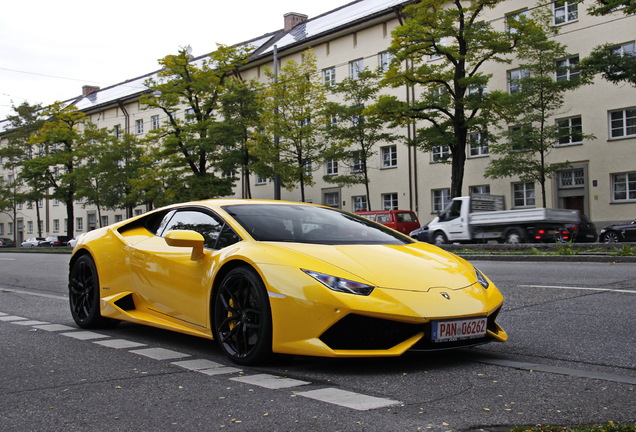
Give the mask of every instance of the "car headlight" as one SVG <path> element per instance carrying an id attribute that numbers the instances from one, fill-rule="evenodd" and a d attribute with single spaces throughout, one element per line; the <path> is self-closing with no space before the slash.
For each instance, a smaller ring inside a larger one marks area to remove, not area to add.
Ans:
<path id="1" fill-rule="evenodd" d="M 483 288 L 487 289 L 489 287 L 489 283 L 488 281 L 481 271 L 475 267 L 474 268 L 478 282 Z"/>
<path id="2" fill-rule="evenodd" d="M 305 273 L 323 284 L 333 291 L 366 296 L 370 294 L 373 291 L 374 287 L 369 285 L 321 273 L 309 270 L 301 269 Z"/>

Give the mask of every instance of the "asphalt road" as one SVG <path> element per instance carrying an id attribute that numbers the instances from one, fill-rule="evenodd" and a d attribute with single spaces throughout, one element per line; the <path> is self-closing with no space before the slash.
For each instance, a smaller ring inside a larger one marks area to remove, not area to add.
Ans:
<path id="1" fill-rule="evenodd" d="M 139 431 L 203 431 L 232 430 L 255 431 L 418 431 L 451 431 L 506 430 L 514 425 L 602 423 L 608 421 L 636 423 L 636 267 L 632 264 L 507 262 L 477 261 L 476 265 L 494 280 L 507 298 L 499 321 L 511 336 L 509 342 L 450 352 L 408 355 L 400 358 L 352 360 L 288 357 L 268 367 L 238 368 L 228 361 L 213 342 L 131 324 L 96 332 L 80 332 L 70 318 L 66 296 L 66 274 L 69 255 L 1 253 L 0 258 L 0 431 L 84 431 L 88 430 Z"/>

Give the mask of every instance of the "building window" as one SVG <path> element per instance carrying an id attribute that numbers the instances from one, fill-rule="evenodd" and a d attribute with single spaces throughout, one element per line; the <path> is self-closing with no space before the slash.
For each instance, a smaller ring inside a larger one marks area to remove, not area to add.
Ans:
<path id="1" fill-rule="evenodd" d="M 389 193 L 385 194 L 382 194 L 382 200 L 383 210 L 397 210 L 398 208 L 398 194 L 396 193 Z"/>
<path id="2" fill-rule="evenodd" d="M 256 181 L 255 179 L 256 185 L 262 185 L 267 183 L 267 178 L 262 176 L 258 174 L 256 176 Z"/>
<path id="3" fill-rule="evenodd" d="M 188 108 L 186 109 L 185 110 L 185 114 L 184 116 L 186 123 L 191 123 L 195 121 L 195 112 L 193 108 Z"/>
<path id="4" fill-rule="evenodd" d="M 113 135 L 117 138 L 121 137 L 122 133 L 121 129 L 121 125 L 115 125 L 113 129 Z"/>
<path id="5" fill-rule="evenodd" d="M 363 59 L 358 59 L 349 62 L 349 75 L 351 79 L 358 79 L 359 75 L 363 70 Z"/>
<path id="6" fill-rule="evenodd" d="M 521 68 L 520 69 L 516 69 L 508 71 L 508 90 L 510 94 L 516 93 L 522 90 L 521 80 L 530 76 L 529 69 Z"/>
<path id="7" fill-rule="evenodd" d="M 160 125 L 160 119 L 159 115 L 155 115 L 151 116 L 151 130 L 154 130 L 159 129 Z"/>
<path id="8" fill-rule="evenodd" d="M 59 232 L 60 230 L 60 220 L 58 219 L 54 219 L 53 222 L 53 231 L 55 232 Z"/>
<path id="9" fill-rule="evenodd" d="M 332 86 L 336 84 L 336 72 L 335 67 L 331 67 L 329 68 L 323 69 L 323 82 L 325 86 Z"/>
<path id="10" fill-rule="evenodd" d="M 475 186 L 471 186 L 469 190 L 471 195 L 478 194 L 490 194 L 490 185 L 477 185 Z"/>
<path id="11" fill-rule="evenodd" d="M 367 197 L 365 196 L 353 196 L 352 198 L 352 202 L 353 210 L 354 212 L 367 210 L 366 209 L 368 208 L 367 201 Z"/>
<path id="12" fill-rule="evenodd" d="M 631 172 L 616 174 L 612 174 L 612 180 L 613 200 L 617 202 L 624 201 L 636 201 L 636 170 L 635 172 Z"/>
<path id="13" fill-rule="evenodd" d="M 636 136 L 636 107 L 626 109 L 613 111 L 610 112 L 610 138 L 616 138 L 631 137 Z"/>
<path id="14" fill-rule="evenodd" d="M 444 162 L 449 160 L 450 156 L 450 150 L 449 146 L 443 145 L 445 146 L 434 146 L 431 151 L 432 161 L 434 163 Z"/>
<path id="15" fill-rule="evenodd" d="M 433 212 L 436 213 L 442 212 L 448 205 L 450 202 L 450 188 L 443 189 L 432 190 L 433 208 Z"/>
<path id="16" fill-rule="evenodd" d="M 34 225 L 32 221 L 27 221 L 27 233 L 31 234 L 32 232 L 33 234 L 33 227 Z"/>
<path id="17" fill-rule="evenodd" d="M 378 65 L 380 72 L 387 72 L 394 58 L 394 55 L 387 51 L 383 51 L 378 54 Z"/>
<path id="18" fill-rule="evenodd" d="M 123 220 L 123 216 L 119 214 L 118 214 L 116 215 L 115 216 L 115 223 L 122 222 Z"/>
<path id="19" fill-rule="evenodd" d="M 565 188 L 580 187 L 585 185 L 584 168 L 578 168 L 576 169 L 572 169 L 560 171 L 558 176 L 559 180 L 559 188 Z"/>
<path id="20" fill-rule="evenodd" d="M 7 235 L 13 234 L 13 229 L 14 225 L 13 222 L 8 222 L 7 227 L 8 225 L 8 230 Z"/>
<path id="21" fill-rule="evenodd" d="M 339 191 L 330 191 L 328 192 L 323 192 L 323 205 L 335 208 L 340 208 L 340 195 Z"/>
<path id="22" fill-rule="evenodd" d="M 526 151 L 532 149 L 532 125 L 528 124 L 522 125 L 509 127 L 508 132 L 509 139 L 512 144 L 511 148 L 515 151 Z"/>
<path id="23" fill-rule="evenodd" d="M 397 147 L 394 145 L 390 146 L 381 147 L 382 164 L 382 168 L 392 168 L 397 167 Z"/>
<path id="24" fill-rule="evenodd" d="M 134 216 L 138 216 L 142 215 L 143 211 L 140 209 L 135 209 L 134 212 Z"/>
<path id="25" fill-rule="evenodd" d="M 103 227 L 108 226 L 109 224 L 109 218 L 106 214 L 105 216 L 101 216 L 101 222 L 100 226 Z"/>
<path id="26" fill-rule="evenodd" d="M 610 48 L 610 53 L 613 55 L 623 56 L 630 57 L 636 57 L 636 47 L 635 42 L 627 42 Z"/>
<path id="27" fill-rule="evenodd" d="M 38 208 L 43 208 L 44 206 L 44 199 L 39 199 L 37 202 Z"/>
<path id="28" fill-rule="evenodd" d="M 506 15 L 506 32 L 513 34 L 518 32 L 516 26 L 520 20 L 529 16 L 529 12 L 526 8 L 522 10 L 519 10 L 512 13 Z"/>
<path id="29" fill-rule="evenodd" d="M 135 121 L 135 128 L 136 134 L 143 134 L 144 130 L 144 126 L 143 119 L 140 119 Z"/>
<path id="30" fill-rule="evenodd" d="M 556 123 L 559 132 L 558 145 L 565 145 L 578 144 L 582 143 L 583 138 L 582 133 L 582 120 L 580 116 L 557 120 Z"/>
<path id="31" fill-rule="evenodd" d="M 522 183 L 513 183 L 513 207 L 531 207 L 535 206 L 535 190 L 533 182 L 526 182 Z"/>
<path id="32" fill-rule="evenodd" d="M 556 73 L 556 81 L 574 81 L 580 79 L 580 71 L 578 67 L 579 61 L 579 56 L 577 55 L 568 58 L 557 61 L 556 64 L 557 68 Z"/>
<path id="33" fill-rule="evenodd" d="M 0 235 L 4 235 L 4 223 L 0 223 Z"/>
<path id="34" fill-rule="evenodd" d="M 447 43 L 447 38 L 445 37 L 441 37 L 439 41 L 439 42 L 433 44 L 437 47 L 445 47 Z M 438 59 L 442 57 L 442 55 L 438 53 L 434 53 L 429 55 L 429 60 L 434 60 Z"/>
<path id="35" fill-rule="evenodd" d="M 487 137 L 483 134 L 479 132 L 474 132 L 468 134 L 469 156 L 472 157 L 479 157 L 488 156 L 488 142 Z"/>
<path id="36" fill-rule="evenodd" d="M 328 175 L 337 175 L 338 173 L 338 161 L 334 159 L 328 159 L 325 163 L 325 174 Z"/>
<path id="37" fill-rule="evenodd" d="M 555 25 L 567 24 L 578 20 L 578 0 L 566 0 L 564 1 L 556 1 L 553 3 L 554 7 L 554 21 Z"/>
<path id="38" fill-rule="evenodd" d="M 78 217 L 77 219 L 76 217 L 76 231 L 83 231 L 84 227 L 84 222 L 82 217 Z"/>
<path id="39" fill-rule="evenodd" d="M 363 152 L 359 150 L 352 152 L 351 161 L 351 172 L 354 173 L 360 173 L 364 172 L 365 167 L 365 163 L 363 155 Z"/>

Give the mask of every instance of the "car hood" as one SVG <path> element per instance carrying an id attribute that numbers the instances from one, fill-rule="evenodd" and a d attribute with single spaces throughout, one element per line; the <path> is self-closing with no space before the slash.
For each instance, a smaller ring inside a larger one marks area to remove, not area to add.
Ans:
<path id="1" fill-rule="evenodd" d="M 439 288 L 455 290 L 465 288 L 476 282 L 476 276 L 472 266 L 464 260 L 434 246 L 422 243 L 415 243 L 407 245 L 321 245 L 313 244 L 285 243 L 278 247 L 318 260 L 335 268 L 330 274 L 341 277 L 355 277 L 358 281 L 382 288 L 423 292 Z M 306 268 L 308 270 L 329 271 L 315 268 Z M 310 265 L 311 260 L 300 259 Z M 333 274 L 336 270 L 340 274 Z M 352 276 L 342 275 L 348 273 Z"/>

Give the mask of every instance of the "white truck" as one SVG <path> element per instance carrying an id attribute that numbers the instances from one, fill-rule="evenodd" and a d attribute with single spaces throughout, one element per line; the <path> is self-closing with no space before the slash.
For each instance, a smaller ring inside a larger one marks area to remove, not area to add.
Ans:
<path id="1" fill-rule="evenodd" d="M 578 217 L 578 210 L 538 208 L 511 210 L 505 210 L 505 204 L 504 197 L 499 195 L 476 194 L 474 195 L 454 198 L 449 205 L 430 222 L 418 230 L 412 232 L 410 237 L 436 244 L 440 244 L 457 242 L 474 243 L 495 240 L 501 243 L 546 242 L 554 242 L 558 240 L 567 240 L 568 232 L 565 225 L 577 223 Z"/>

